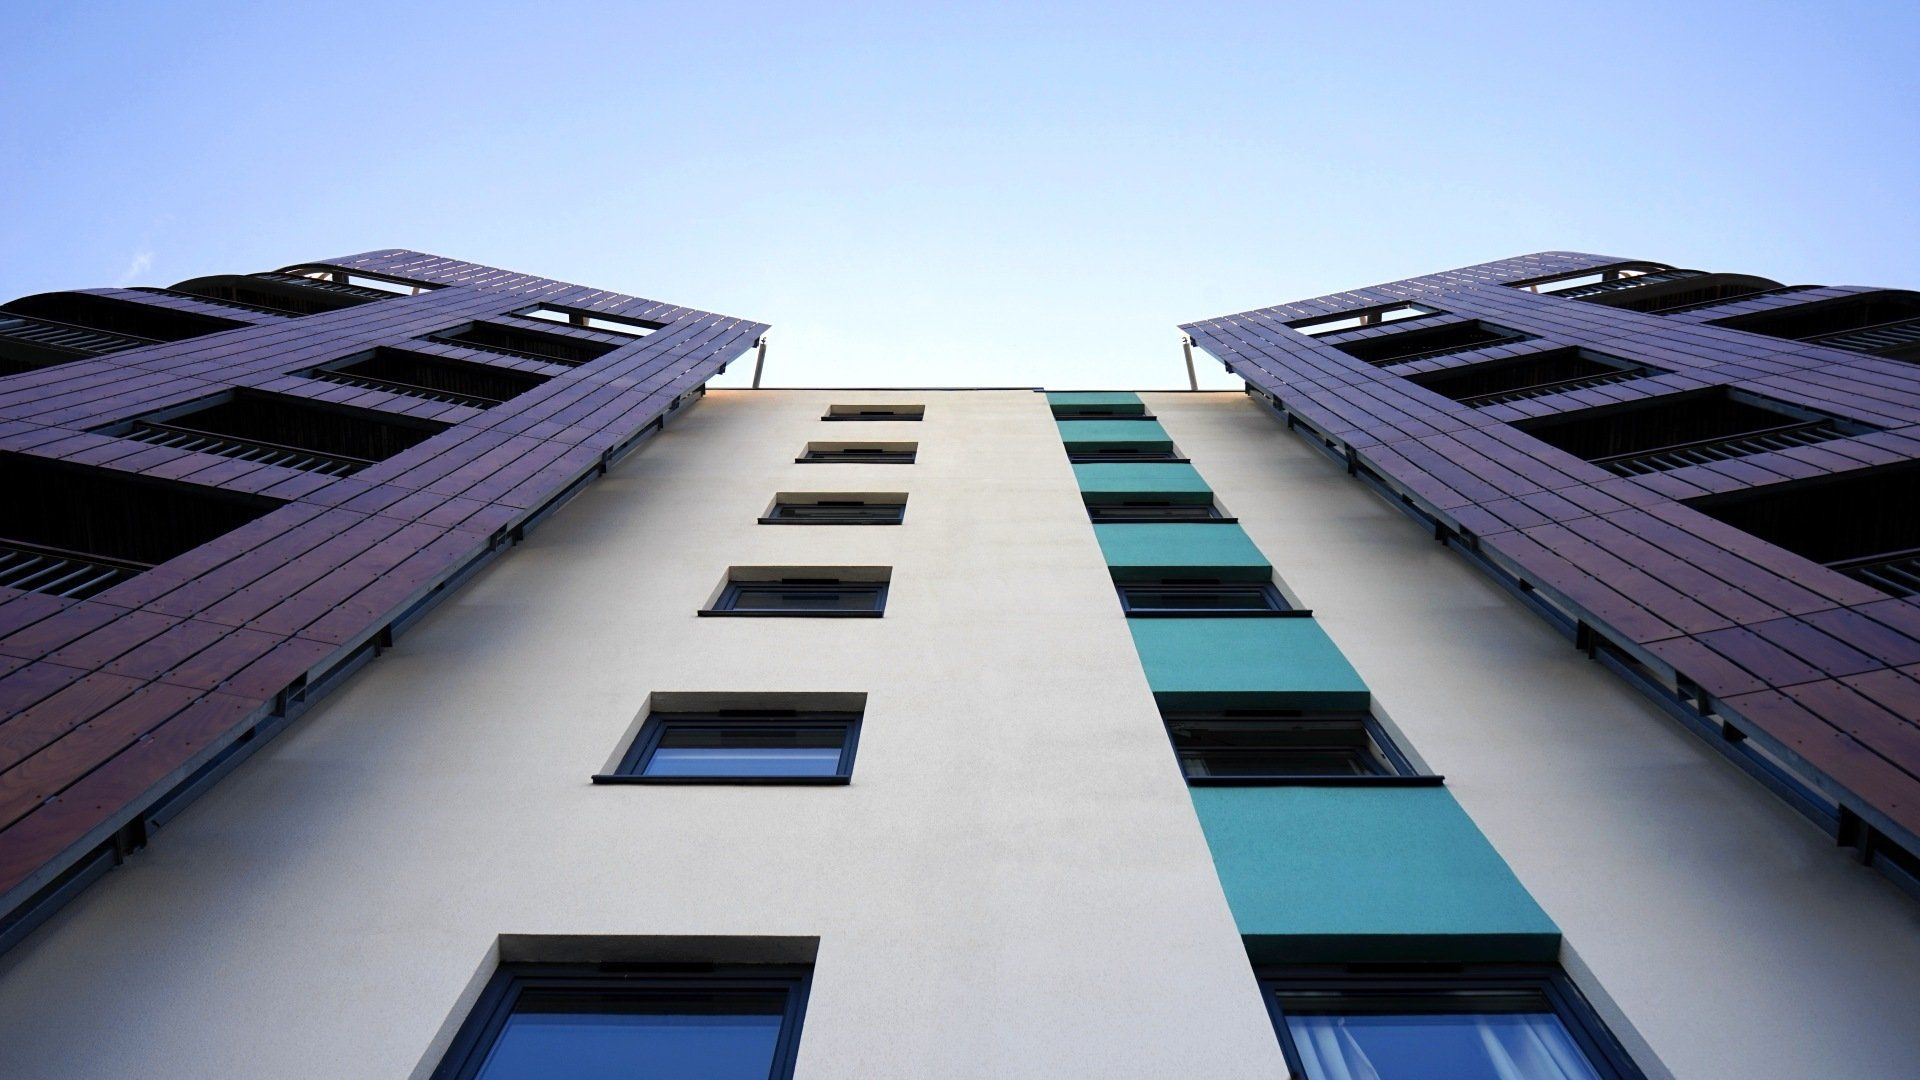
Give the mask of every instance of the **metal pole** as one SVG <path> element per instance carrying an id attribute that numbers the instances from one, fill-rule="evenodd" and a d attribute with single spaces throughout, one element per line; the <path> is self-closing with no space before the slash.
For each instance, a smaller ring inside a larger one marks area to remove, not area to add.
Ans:
<path id="1" fill-rule="evenodd" d="M 757 352 L 751 387 L 756 389 L 760 388 L 767 348 L 767 342 L 766 335 L 762 334 L 756 342 Z"/>
<path id="2" fill-rule="evenodd" d="M 1193 340 L 1190 335 L 1182 333 L 1181 340 L 1189 382 L 1190 390 L 1197 391 L 1198 387 L 1193 352 Z"/>

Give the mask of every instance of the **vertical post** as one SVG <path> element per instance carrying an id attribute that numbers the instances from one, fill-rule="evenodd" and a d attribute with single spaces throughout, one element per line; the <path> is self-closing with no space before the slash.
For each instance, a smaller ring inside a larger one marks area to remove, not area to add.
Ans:
<path id="1" fill-rule="evenodd" d="M 1193 354 L 1193 340 L 1190 335 L 1183 333 L 1181 338 L 1190 390 L 1197 391 L 1198 386 Z"/>
<path id="2" fill-rule="evenodd" d="M 766 334 L 762 334 L 756 342 L 757 352 L 751 387 L 756 389 L 760 388 L 767 348 Z"/>

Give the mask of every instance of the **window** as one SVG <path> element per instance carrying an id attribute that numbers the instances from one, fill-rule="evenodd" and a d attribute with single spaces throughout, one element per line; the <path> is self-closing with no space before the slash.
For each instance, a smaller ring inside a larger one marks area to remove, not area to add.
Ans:
<path id="1" fill-rule="evenodd" d="M 924 417 L 925 405 L 841 405 L 837 404 L 831 405 L 821 420 L 830 421 L 921 421 Z"/>
<path id="2" fill-rule="evenodd" d="M 75 599 L 92 596 L 262 516 L 281 505 L 278 501 L 236 494 L 190 484 L 159 480 L 102 468 L 61 463 L 25 454 L 0 453 L 0 486 L 9 496 L 0 502 L 0 586 Z"/>
<path id="3" fill-rule="evenodd" d="M 1184 776 L 1194 785 L 1401 780 L 1437 785 L 1441 778 L 1420 773 L 1392 742 L 1376 718 L 1366 712 L 1308 712 L 1297 710 L 1233 710 L 1203 713 L 1169 713 L 1164 720 Z"/>
<path id="4" fill-rule="evenodd" d="M 808 972 L 805 968 L 730 967 L 725 965 L 506 964 L 489 984 L 434 1075 L 434 1080 L 542 1080 L 560 1075 L 574 1080 L 613 1080 L 641 1076 L 656 1080 L 780 1080 L 792 1075 L 806 1000 Z"/>
<path id="5" fill-rule="evenodd" d="M 706 713 L 651 713 L 613 774 L 596 778 L 597 782 L 695 783 L 700 782 L 777 783 L 846 783 L 850 779 L 861 715 L 847 712 L 808 712 L 774 709 L 740 709 Z"/>
<path id="6" fill-rule="evenodd" d="M 782 493 L 777 496 L 765 515 L 758 520 L 762 524 L 820 525 L 896 525 L 903 523 L 906 495 L 866 495 L 798 494 Z"/>
<path id="7" fill-rule="evenodd" d="M 1623 282 L 1670 269 L 1658 263 L 1627 263 L 1591 270 L 1569 272 L 1506 283 L 1511 287 L 1537 293 L 1556 294 L 1617 282 Z M 1682 271 L 1686 273 L 1697 273 L 1697 271 Z"/>
<path id="8" fill-rule="evenodd" d="M 1664 275 L 1649 275 L 1639 280 L 1573 297 L 1589 303 L 1652 314 L 1670 314 L 1680 311 L 1712 306 L 1761 295 L 1791 291 L 1777 281 L 1745 275 L 1714 273 L 1683 273 L 1675 271 Z"/>
<path id="9" fill-rule="evenodd" d="M 0 307 L 0 376 L 18 374 L 75 360 L 238 328 L 249 324 L 94 294 L 63 292 L 29 296 Z"/>
<path id="10" fill-rule="evenodd" d="M 1225 515 L 1214 502 L 1179 502 L 1168 500 L 1126 500 L 1113 502 L 1086 502 L 1091 521 L 1098 523 L 1211 522 L 1226 524 L 1236 523 L 1237 519 Z"/>
<path id="11" fill-rule="evenodd" d="M 1289 322 L 1287 326 L 1303 334 L 1316 336 L 1380 325 L 1428 315 L 1445 313 L 1434 308 L 1409 302 L 1351 313 L 1323 316 Z"/>
<path id="12" fill-rule="evenodd" d="M 286 268 L 276 276 L 294 277 L 326 285 L 337 286 L 366 293 L 390 296 L 408 296 L 439 289 L 441 285 L 429 282 L 348 271 L 329 266 L 304 265 Z"/>
<path id="13" fill-rule="evenodd" d="M 1407 330 L 1345 342 L 1333 343 L 1333 347 L 1374 366 L 1385 366 L 1531 340 L 1532 335 L 1474 320 L 1421 329 Z"/>
<path id="14" fill-rule="evenodd" d="M 797 463 L 843 462 L 850 463 L 914 463 L 917 455 L 917 443 L 906 442 L 854 443 L 835 443 L 811 442 L 806 445 L 801 456 L 795 459 Z"/>
<path id="15" fill-rule="evenodd" d="M 1655 373 L 1656 369 L 1584 348 L 1571 347 L 1514 358 L 1494 360 L 1407 375 L 1407 380 L 1461 403 L 1477 408 L 1623 381 Z"/>
<path id="16" fill-rule="evenodd" d="M 299 317 L 333 311 L 403 295 L 388 288 L 373 289 L 298 274 L 263 273 L 243 275 L 216 275 L 183 281 L 158 292 L 190 296 L 217 304 Z"/>
<path id="17" fill-rule="evenodd" d="M 472 322 L 452 329 L 428 335 L 427 340 L 568 366 L 578 366 L 599 358 L 621 347 L 611 343 L 486 322 Z"/>
<path id="18" fill-rule="evenodd" d="M 1920 503 L 1920 463 L 1905 463 L 1792 482 L 1771 484 L 1688 501 L 1685 505 L 1802 557 L 1824 565 L 1897 597 L 1920 595 L 1920 515 L 1913 511 Z"/>
<path id="19" fill-rule="evenodd" d="M 514 315 L 578 328 L 637 337 L 649 335 L 664 327 L 663 323 L 543 303 L 515 311 Z"/>
<path id="20" fill-rule="evenodd" d="M 1708 325 L 1920 363 L 1920 292 L 1881 290 L 1717 320 Z"/>
<path id="21" fill-rule="evenodd" d="M 1356 968 L 1298 968 L 1263 971 L 1261 982 L 1291 1074 L 1305 1080 L 1349 1080 L 1358 1076 L 1385 1080 L 1636 1080 L 1643 1076 L 1566 976 L 1556 969 L 1514 965 L 1450 966 L 1410 965 L 1399 972 L 1372 974 Z"/>
<path id="22" fill-rule="evenodd" d="M 352 409 L 293 396 L 242 390 L 155 413 L 109 429 L 106 433 L 185 451 L 200 452 L 334 476 L 347 475 L 410 448 L 448 428 L 447 424 L 369 410 Z"/>
<path id="23" fill-rule="evenodd" d="M 1516 423 L 1515 428 L 1570 454 L 1622 476 L 1642 475 L 1818 443 L 1868 431 L 1869 427 L 1727 387 L 1714 388 L 1574 411 Z"/>
<path id="24" fill-rule="evenodd" d="M 1126 581 L 1115 583 L 1124 611 L 1131 617 L 1182 615 L 1230 616 L 1235 615 L 1309 615 L 1308 611 L 1292 609 L 1270 581 L 1232 581 L 1189 579 L 1171 579 L 1150 582 Z"/>
<path id="25" fill-rule="evenodd" d="M 797 568 L 784 571 L 755 567 L 734 569 L 709 607 L 698 612 L 702 615 L 849 617 L 880 617 L 884 609 L 888 587 L 885 567 L 840 570 Z"/>
<path id="26" fill-rule="evenodd" d="M 458 360 L 386 347 L 378 347 L 306 373 L 313 379 L 447 403 L 489 408 L 547 382 L 548 376 L 463 360 Z"/>
<path id="27" fill-rule="evenodd" d="M 1170 448 L 1086 445 L 1069 447 L 1067 451 L 1069 462 L 1074 464 L 1128 462 L 1171 462 L 1180 463 L 1189 461 Z"/>

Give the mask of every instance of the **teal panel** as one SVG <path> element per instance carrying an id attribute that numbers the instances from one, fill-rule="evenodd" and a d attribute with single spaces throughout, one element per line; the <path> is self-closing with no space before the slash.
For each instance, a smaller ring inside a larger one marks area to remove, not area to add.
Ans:
<path id="1" fill-rule="evenodd" d="M 1208 502 L 1212 499 L 1212 491 L 1194 468 L 1186 463 L 1121 463 L 1076 464 L 1072 466 L 1081 491 L 1091 501 L 1117 501 L 1128 498 L 1165 498 L 1174 501 Z"/>
<path id="2" fill-rule="evenodd" d="M 1048 392 L 1046 396 L 1049 404 L 1056 416 L 1070 415 L 1076 412 L 1087 412 L 1129 414 L 1144 414 L 1146 410 L 1144 403 L 1137 394 L 1130 392 Z"/>
<path id="3" fill-rule="evenodd" d="M 1060 420 L 1056 422 L 1063 443 L 1070 447 L 1090 447 L 1094 446 L 1169 449 L 1173 446 L 1170 437 L 1156 420 L 1081 419 L 1077 420 Z"/>
<path id="4" fill-rule="evenodd" d="M 1203 523 L 1158 522 L 1134 524 L 1095 524 L 1094 529 L 1107 563 L 1117 580 L 1189 576 L 1247 580 L 1269 580 L 1273 570 L 1263 554 L 1238 525 Z"/>
<path id="5" fill-rule="evenodd" d="M 1150 687 L 1162 705 L 1177 708 L 1261 707 L 1319 709 L 1363 709 L 1369 706 L 1369 690 L 1314 618 L 1161 618 L 1128 620 Z"/>
<path id="6" fill-rule="evenodd" d="M 1444 787 L 1196 787 L 1190 791 L 1231 910 L 1256 962 L 1327 962 L 1377 960 L 1552 960 L 1558 956 L 1559 931 Z"/>

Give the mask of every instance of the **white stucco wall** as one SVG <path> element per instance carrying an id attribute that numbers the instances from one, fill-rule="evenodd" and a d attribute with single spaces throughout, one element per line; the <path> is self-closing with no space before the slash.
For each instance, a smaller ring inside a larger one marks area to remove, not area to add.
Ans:
<path id="1" fill-rule="evenodd" d="M 719 391 L 678 419 L 157 835 L 145 849 L 0 961 L 0 1075 L 8 1077 L 399 1077 L 415 1072 L 502 934 L 819 936 L 820 946 L 798 1063 L 802 1077 L 1271 1077 L 1284 1074 L 1271 1031 L 1042 396 L 1029 392 L 922 393 Z M 652 691 L 865 691 L 869 697 L 853 783 L 846 787 L 594 787 L 589 784 Z M 889 609 L 881 620 L 696 619 L 728 565 L 890 565 Z M 754 524 L 775 491 L 909 491 L 902 527 L 773 527 Z M 914 465 L 794 465 L 806 440 L 916 439 Z M 926 402 L 921 423 L 820 423 L 833 402 Z"/>
<path id="2" fill-rule="evenodd" d="M 1920 905 L 1838 849 L 1814 827 L 1600 666 L 1579 654 L 1541 619 L 1241 393 L 1146 394 L 1152 411 L 1374 690 L 1379 701 L 1563 930 L 1576 969 L 1583 964 L 1673 1074 L 1682 1078 L 1899 1078 L 1920 1074 Z"/>

